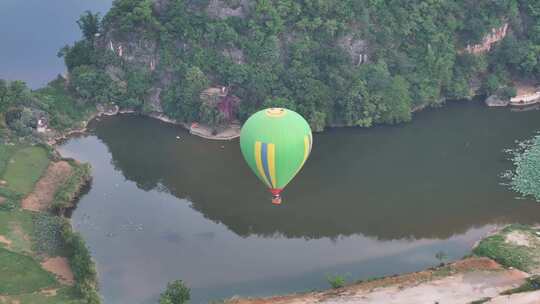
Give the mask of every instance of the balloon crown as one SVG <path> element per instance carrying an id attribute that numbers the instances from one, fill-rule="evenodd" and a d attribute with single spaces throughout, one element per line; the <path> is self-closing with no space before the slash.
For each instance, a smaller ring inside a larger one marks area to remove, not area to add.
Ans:
<path id="1" fill-rule="evenodd" d="M 269 108 L 265 110 L 267 116 L 275 118 L 279 117 L 283 117 L 286 113 L 286 109 L 282 108 Z"/>

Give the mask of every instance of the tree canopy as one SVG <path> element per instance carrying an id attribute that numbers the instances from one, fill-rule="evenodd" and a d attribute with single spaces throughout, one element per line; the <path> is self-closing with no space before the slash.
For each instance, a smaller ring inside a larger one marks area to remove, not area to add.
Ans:
<path id="1" fill-rule="evenodd" d="M 201 104 L 199 93 L 211 84 L 227 85 L 240 100 L 239 118 L 244 119 L 273 100 L 283 101 L 307 118 L 315 131 L 329 125 L 364 126 L 380 123 L 398 123 L 410 120 L 412 109 L 439 105 L 447 99 L 469 98 L 475 93 L 512 95 L 512 79 L 540 77 L 540 6 L 535 2 L 522 0 L 426 1 L 371 0 L 367 1 L 345 0 L 310 1 L 302 0 L 217 1 L 218 9 L 212 12 L 208 6 L 210 1 L 178 0 L 163 2 L 147 0 L 117 0 L 101 22 L 98 15 L 87 12 L 78 20 L 85 39 L 61 51 L 70 72 L 79 66 L 91 66 L 110 75 L 111 65 L 121 70 L 119 85 L 115 98 L 143 109 L 153 87 L 162 89 L 160 99 L 166 114 L 186 122 L 199 120 L 211 111 Z M 144 67 L 138 58 L 120 60 L 104 47 L 110 41 L 120 42 L 131 48 L 127 52 L 144 53 L 145 41 L 157 47 L 139 58 L 152 57 L 157 66 L 153 68 Z M 481 43 L 488 33 L 506 23 L 510 25 L 509 35 L 486 54 L 470 54 L 465 51 L 466 46 Z M 474 83 L 481 81 L 480 91 L 473 91 Z M 95 42 L 96 29 L 103 35 Z"/>

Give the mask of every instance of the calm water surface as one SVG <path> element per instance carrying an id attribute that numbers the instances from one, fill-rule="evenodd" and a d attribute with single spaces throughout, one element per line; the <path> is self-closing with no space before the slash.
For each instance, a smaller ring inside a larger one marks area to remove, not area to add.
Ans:
<path id="1" fill-rule="evenodd" d="M 238 141 L 214 142 L 191 136 L 181 129 L 150 119 L 133 116 L 112 117 L 96 121 L 89 136 L 73 139 L 61 147 L 62 154 L 92 163 L 94 179 L 90 192 L 82 198 L 73 215 L 74 226 L 87 240 L 97 264 L 105 303 L 154 303 L 168 280 L 184 279 L 192 289 L 193 303 L 201 303 L 234 295 L 261 296 L 327 287 L 326 276 L 338 274 L 347 276 L 351 280 L 417 270 L 436 264 L 435 254 L 441 250 L 454 260 L 468 253 L 473 243 L 497 225 L 511 222 L 530 223 L 540 222 L 540 205 L 530 200 L 515 199 L 515 194 L 500 185 L 500 174 L 511 166 L 502 150 L 513 146 L 515 140 L 530 138 L 540 127 L 540 111 L 513 113 L 506 109 L 488 109 L 476 103 L 454 103 L 442 109 L 426 111 L 417 115 L 412 123 L 399 126 L 367 129 L 337 129 L 315 135 L 313 152 L 304 169 L 286 189 L 282 207 L 272 206 L 266 191 L 248 169 L 241 157 Z"/>
<path id="2" fill-rule="evenodd" d="M 67 44 L 71 44 L 81 37 L 80 30 L 75 22 L 86 9 L 104 14 L 110 7 L 113 0 L 0 0 L 0 78 L 12 80 L 24 80 L 33 88 L 41 87 L 66 70 L 62 58 L 57 58 L 58 49 Z"/>

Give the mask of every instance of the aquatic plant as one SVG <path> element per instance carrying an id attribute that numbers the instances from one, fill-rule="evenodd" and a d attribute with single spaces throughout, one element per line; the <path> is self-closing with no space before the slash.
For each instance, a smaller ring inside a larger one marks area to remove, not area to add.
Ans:
<path id="1" fill-rule="evenodd" d="M 539 202 L 540 202 L 540 135 L 536 135 L 533 139 L 527 141 L 519 142 L 517 148 L 506 151 L 512 155 L 512 159 L 515 169 L 507 172 L 502 176 L 508 180 L 509 180 L 509 186 L 515 191 L 524 196 L 531 196 Z"/>
<path id="2" fill-rule="evenodd" d="M 33 240 L 33 250 L 38 253 L 53 256 L 62 255 L 64 248 L 64 242 L 61 231 L 66 221 L 66 219 L 44 213 L 35 213 L 32 217 L 34 228 L 32 236 Z"/>

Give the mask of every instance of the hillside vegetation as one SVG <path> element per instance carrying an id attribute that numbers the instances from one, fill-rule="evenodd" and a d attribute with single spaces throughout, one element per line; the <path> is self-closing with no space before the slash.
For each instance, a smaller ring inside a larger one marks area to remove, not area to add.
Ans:
<path id="1" fill-rule="evenodd" d="M 35 137 L 38 121 L 45 118 L 48 127 L 61 132 L 76 129 L 96 111 L 96 105 L 114 104 L 126 109 L 145 113 L 158 112 L 185 123 L 198 122 L 212 126 L 227 124 L 236 119 L 242 121 L 258 109 L 270 106 L 283 106 L 297 111 L 307 119 L 316 132 L 328 126 L 355 126 L 368 127 L 374 124 L 391 124 L 409 121 L 413 111 L 430 106 L 439 106 L 447 100 L 464 99 L 477 95 L 496 95 L 507 99 L 515 94 L 514 81 L 525 80 L 530 83 L 540 79 L 540 5 L 538 1 L 514 0 L 446 1 L 349 0 L 115 0 L 111 10 L 103 17 L 88 11 L 77 21 L 84 37 L 72 46 L 66 45 L 58 53 L 65 61 L 68 71 L 67 77 L 58 77 L 42 90 L 30 91 L 22 81 L 0 81 L 0 138 L 12 133 L 18 136 Z M 216 110 L 220 102 L 201 100 L 201 92 L 212 86 L 225 88 L 234 108 L 232 117 Z"/>
<path id="2" fill-rule="evenodd" d="M 231 94 L 241 98 L 236 114 L 242 120 L 262 106 L 285 106 L 296 110 L 306 117 L 316 131 L 330 125 L 367 126 L 378 123 L 397 123 L 411 120 L 411 110 L 429 106 L 436 106 L 448 99 L 461 99 L 480 94 L 515 95 L 511 80 L 523 78 L 532 79 L 540 76 L 540 2 L 521 0 L 439 1 L 345 0 L 257 0 L 116 0 L 104 18 L 89 12 L 79 20 L 85 39 L 61 50 L 71 75 L 72 93 L 88 102 L 113 102 L 125 107 L 145 112 L 158 111 L 185 122 L 215 120 L 204 116 L 220 114 L 205 110 L 198 94 L 209 86 L 227 86 Z M 486 43 L 485 37 L 508 23 L 508 31 L 503 40 L 487 47 L 490 51 L 471 54 L 466 47 Z"/>

